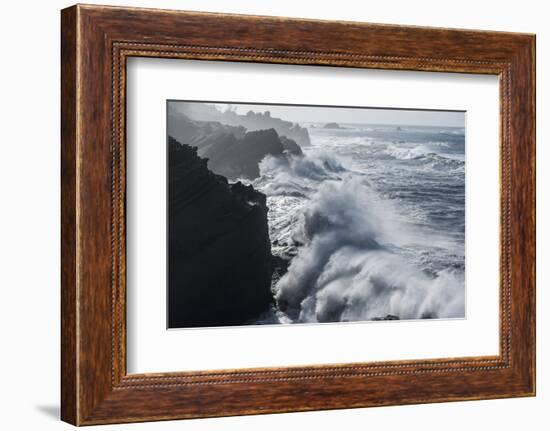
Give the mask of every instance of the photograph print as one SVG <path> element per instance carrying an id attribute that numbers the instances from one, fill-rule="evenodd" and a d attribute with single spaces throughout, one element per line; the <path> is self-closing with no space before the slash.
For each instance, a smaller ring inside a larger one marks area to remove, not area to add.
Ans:
<path id="1" fill-rule="evenodd" d="M 169 329 L 245 325 L 297 324 L 465 318 L 465 111 L 461 111 L 243 103 L 168 100 L 167 105 L 167 305 Z"/>

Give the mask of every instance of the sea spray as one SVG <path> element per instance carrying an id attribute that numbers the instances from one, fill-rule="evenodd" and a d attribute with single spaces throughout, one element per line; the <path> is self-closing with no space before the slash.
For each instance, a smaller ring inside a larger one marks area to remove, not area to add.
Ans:
<path id="1" fill-rule="evenodd" d="M 372 320 L 392 316 L 402 319 L 441 318 L 460 318 L 465 316 L 464 237 L 464 166 L 463 135 L 444 135 L 437 129 L 401 130 L 396 141 L 393 129 L 349 129 L 331 131 L 311 129 L 312 143 L 300 157 L 265 157 L 260 164 L 261 175 L 252 184 L 267 195 L 269 227 L 273 254 L 289 261 L 287 271 L 271 284 L 276 303 L 271 312 L 261 316 L 256 323 L 304 323 Z"/>
<path id="2" fill-rule="evenodd" d="M 463 279 L 460 274 L 447 271 L 433 277 L 406 261 L 403 257 L 391 251 L 391 247 L 416 239 L 414 233 L 408 232 L 391 218 L 391 205 L 382 201 L 362 178 L 351 176 L 339 182 L 334 181 L 324 182 L 308 204 L 295 232 L 295 238 L 302 243 L 286 274 L 276 285 L 276 300 L 279 308 L 295 322 L 319 322 L 369 320 L 391 314 L 403 319 L 430 317 L 462 317 L 464 313 Z"/>

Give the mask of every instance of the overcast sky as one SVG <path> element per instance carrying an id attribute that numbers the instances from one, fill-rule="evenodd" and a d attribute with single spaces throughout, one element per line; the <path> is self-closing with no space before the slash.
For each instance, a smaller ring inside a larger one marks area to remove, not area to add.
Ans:
<path id="1" fill-rule="evenodd" d="M 440 126 L 465 127 L 465 113 L 454 111 L 429 111 L 398 109 L 360 108 L 325 107 L 286 105 L 274 105 L 242 104 L 232 103 L 230 108 L 243 115 L 250 110 L 257 112 L 263 112 L 267 110 L 271 112 L 271 116 L 294 122 L 319 122 L 324 123 L 328 122 L 347 123 L 378 124 L 434 126 Z M 216 103 L 217 107 L 223 111 L 227 110 L 228 104 Z"/>

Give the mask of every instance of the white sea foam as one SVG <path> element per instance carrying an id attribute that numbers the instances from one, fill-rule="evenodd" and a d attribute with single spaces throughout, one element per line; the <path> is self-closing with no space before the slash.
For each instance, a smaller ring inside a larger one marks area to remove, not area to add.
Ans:
<path id="1" fill-rule="evenodd" d="M 385 154 L 398 160 L 410 161 L 414 161 L 420 164 L 425 168 L 436 170 L 448 169 L 458 171 L 463 174 L 465 162 L 462 155 L 452 155 L 443 151 L 448 146 L 443 143 L 435 142 L 430 142 L 429 145 L 418 145 L 413 147 L 401 146 L 392 143 L 387 145 L 384 151 Z M 438 153 L 434 149 L 434 147 L 439 149 Z"/>
<path id="2" fill-rule="evenodd" d="M 428 317 L 464 317 L 463 275 L 449 271 L 442 272 L 435 277 L 428 275 L 389 249 L 386 244 L 398 244 L 413 240 L 416 236 L 390 217 L 389 207 L 380 207 L 382 202 L 360 178 L 352 177 L 340 182 L 325 182 L 307 205 L 295 236 L 304 244 L 292 261 L 288 271 L 276 286 L 276 299 L 281 309 L 296 322 L 303 322 L 367 320 L 392 314 L 404 319 Z"/>
<path id="3" fill-rule="evenodd" d="M 397 159 L 402 160 L 406 160 L 415 159 L 426 155 L 432 153 L 427 147 L 423 145 L 419 145 L 412 148 L 403 147 L 396 144 L 388 144 L 385 151 L 388 155 Z"/>
<path id="4" fill-rule="evenodd" d="M 258 323 L 320 322 L 369 320 L 394 315 L 402 319 L 464 317 L 465 308 L 463 255 L 464 251 L 463 236 L 453 228 L 454 218 L 446 225 L 432 225 L 433 211 L 447 212 L 460 207 L 459 201 L 447 199 L 447 190 L 463 185 L 464 161 L 452 143 L 437 138 L 421 143 L 395 141 L 337 131 L 333 133 L 313 129 L 311 146 L 305 149 L 302 157 L 266 157 L 260 164 L 261 175 L 252 185 L 267 195 L 269 227 L 273 253 L 278 256 L 293 256 L 287 272 L 272 286 L 277 306 L 258 319 Z M 388 136 L 394 134 L 395 128 L 389 128 Z"/>
<path id="5" fill-rule="evenodd" d="M 260 178 L 253 183 L 261 188 L 263 192 L 269 195 L 293 194 L 300 193 L 305 196 L 315 187 L 323 181 L 339 179 L 341 174 L 347 170 L 346 164 L 349 162 L 344 158 L 339 158 L 323 152 L 319 152 L 314 156 L 296 156 L 284 157 L 266 156 L 260 164 Z"/>

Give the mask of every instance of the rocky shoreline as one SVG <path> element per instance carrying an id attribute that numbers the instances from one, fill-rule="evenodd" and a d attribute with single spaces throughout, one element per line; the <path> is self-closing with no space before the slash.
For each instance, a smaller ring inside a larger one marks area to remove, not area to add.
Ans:
<path id="1" fill-rule="evenodd" d="M 252 180 L 260 176 L 259 164 L 266 155 L 279 156 L 291 155 L 296 156 L 302 156 L 302 151 L 296 141 L 285 136 L 280 136 L 274 128 L 250 131 L 241 126 L 230 126 L 213 121 L 200 121 L 192 120 L 182 114 L 178 114 L 176 118 L 170 120 L 169 136 L 181 144 L 196 147 L 199 156 L 208 159 L 208 168 L 213 172 L 223 176 L 230 180 L 244 179 Z"/>
<path id="2" fill-rule="evenodd" d="M 178 105 L 178 108 L 170 112 L 169 126 L 176 128 L 178 127 L 182 116 L 198 121 L 203 122 L 221 123 L 226 127 L 240 128 L 250 132 L 260 130 L 274 129 L 279 136 L 283 136 L 294 141 L 301 147 L 308 146 L 311 144 L 309 133 L 307 128 L 299 126 L 300 124 L 278 118 L 271 115 L 270 111 L 258 112 L 249 111 L 245 114 L 240 114 L 234 111 L 230 110 L 221 111 L 212 105 L 196 103 L 183 103 Z M 169 129 L 168 134 L 177 139 L 178 137 L 174 134 L 173 130 Z"/>
<path id="3" fill-rule="evenodd" d="M 273 128 L 249 132 L 242 127 L 227 126 L 220 123 L 195 121 L 180 115 L 176 126 L 169 129 L 175 136 L 168 137 L 168 236 L 169 328 L 238 325 L 248 323 L 274 305 L 272 286 L 287 270 L 290 261 L 272 254 L 267 214 L 266 196 L 252 187 L 236 180 L 240 178 L 251 180 L 260 176 L 259 164 L 266 155 L 279 157 L 302 156 L 302 149 L 293 139 L 279 136 Z"/>

